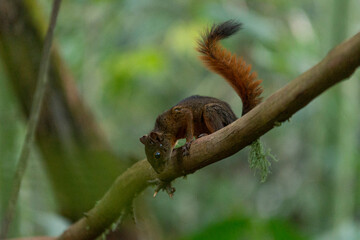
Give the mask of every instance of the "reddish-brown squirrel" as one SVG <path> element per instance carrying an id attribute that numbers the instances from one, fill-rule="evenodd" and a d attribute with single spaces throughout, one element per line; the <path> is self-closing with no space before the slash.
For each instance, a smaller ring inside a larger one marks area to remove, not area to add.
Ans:
<path id="1" fill-rule="evenodd" d="M 184 155 L 188 154 L 192 140 L 203 135 L 210 134 L 228 125 L 237 119 L 235 114 L 227 103 L 216 98 L 200 96 L 195 95 L 187 98 L 177 104 L 157 117 L 154 129 L 147 135 L 145 135 L 139 139 L 145 146 L 145 152 L 149 162 L 157 173 L 161 173 L 164 169 L 170 157 L 177 140 L 186 138 L 186 143 L 184 147 Z M 241 24 L 231 20 L 218 25 L 214 25 L 209 29 L 206 32 L 198 42 L 198 46 L 197 51 L 201 54 L 200 58 L 208 68 L 222 76 L 234 89 L 241 98 L 243 105 L 242 115 L 246 114 L 251 109 L 261 102 L 261 80 L 257 80 L 257 76 L 256 72 L 251 72 L 251 65 L 247 65 L 243 59 L 232 54 L 220 45 L 219 41 L 232 35 L 241 28 Z"/>

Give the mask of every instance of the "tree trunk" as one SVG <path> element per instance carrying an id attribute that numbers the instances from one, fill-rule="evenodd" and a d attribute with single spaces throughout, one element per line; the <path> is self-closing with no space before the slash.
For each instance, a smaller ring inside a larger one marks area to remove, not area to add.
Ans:
<path id="1" fill-rule="evenodd" d="M 80 217 L 82 213 L 91 208 L 124 168 L 122 162 L 110 151 L 109 146 L 93 117 L 79 96 L 73 78 L 63 62 L 56 48 L 54 46 L 49 67 L 49 83 L 36 135 L 37 144 L 45 167 L 54 189 L 62 215 L 74 220 Z M 35 0 L 2 0 L 0 4 L 0 56 L 7 74 L 24 115 L 28 118 L 36 84 L 44 35 L 44 24 L 45 20 L 38 11 L 38 7 Z"/>

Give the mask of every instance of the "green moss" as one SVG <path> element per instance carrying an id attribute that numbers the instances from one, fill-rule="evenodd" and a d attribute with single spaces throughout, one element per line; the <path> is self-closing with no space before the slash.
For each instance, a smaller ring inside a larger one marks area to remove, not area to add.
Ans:
<path id="1" fill-rule="evenodd" d="M 274 121 L 274 126 L 277 127 L 281 126 L 282 123 L 278 121 L 276 121 L 275 123 Z"/>
<path id="2" fill-rule="evenodd" d="M 270 149 L 266 150 L 265 150 L 263 145 L 260 141 L 260 139 L 256 139 L 251 145 L 251 148 L 249 156 L 249 160 L 250 168 L 255 170 L 255 175 L 258 171 L 259 172 L 261 177 L 261 182 L 265 182 L 269 173 L 271 173 L 270 169 L 271 165 L 269 158 L 273 160 L 274 161 L 278 161 L 275 156 L 271 154 Z"/>

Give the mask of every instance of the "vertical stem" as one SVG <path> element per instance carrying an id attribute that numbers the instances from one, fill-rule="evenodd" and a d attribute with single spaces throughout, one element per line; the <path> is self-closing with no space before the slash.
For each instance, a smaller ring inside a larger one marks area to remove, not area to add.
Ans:
<path id="1" fill-rule="evenodd" d="M 333 30 L 332 35 L 332 43 L 331 41 L 332 46 L 335 46 L 341 43 L 346 37 L 348 30 L 348 24 L 349 10 L 350 0 L 334 0 L 333 9 L 332 22 L 333 20 L 332 27 Z"/>
<path id="2" fill-rule="evenodd" d="M 47 83 L 47 75 L 53 35 L 60 6 L 62 0 L 54 0 L 50 20 L 50 22 L 47 33 L 45 37 L 44 44 L 38 77 L 38 81 L 30 115 L 29 121 L 25 138 L 24 142 L 18 162 L 18 165 L 15 174 L 12 191 L 10 197 L 7 209 L 5 215 L 1 224 L 0 239 L 5 239 L 7 235 L 9 228 L 11 222 L 13 218 L 23 176 L 25 172 L 28 163 L 28 159 L 33 141 L 40 113 L 44 95 Z"/>
<path id="3" fill-rule="evenodd" d="M 358 81 L 352 81 L 350 82 L 346 82 L 340 87 L 342 99 L 339 108 L 338 147 L 337 145 L 338 151 L 337 155 L 338 157 L 335 167 L 334 198 L 334 206 L 333 223 L 335 227 L 347 222 L 351 222 L 355 211 L 355 196 L 354 194 L 356 190 L 355 186 L 357 159 L 357 152 L 358 148 L 357 143 L 357 135 L 359 131 L 359 125 L 360 117 L 354 110 L 354 106 L 359 105 L 358 100 L 360 96 L 359 91 L 359 86 Z"/>
<path id="4" fill-rule="evenodd" d="M 356 167 L 355 157 L 357 132 L 355 128 L 359 119 L 354 113 L 353 108 L 354 104 L 356 104 L 358 97 L 358 85 L 356 81 L 352 81 L 339 86 L 336 97 L 338 98 L 338 108 L 335 110 L 338 117 L 337 123 L 336 154 L 337 157 L 334 168 L 334 195 L 332 224 L 335 228 L 347 221 L 350 221 L 353 216 L 354 206 L 354 196 L 353 192 Z M 346 38 L 348 29 L 347 30 L 348 23 L 350 0 L 335 0 L 334 6 L 333 23 L 333 28 L 334 30 L 332 38 L 334 45 L 339 43 L 342 39 Z"/>

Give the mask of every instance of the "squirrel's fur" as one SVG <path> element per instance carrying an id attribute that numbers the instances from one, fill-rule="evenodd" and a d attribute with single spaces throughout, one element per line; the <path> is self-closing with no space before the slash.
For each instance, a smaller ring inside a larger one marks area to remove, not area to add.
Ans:
<path id="1" fill-rule="evenodd" d="M 225 78 L 228 83 L 233 87 L 242 100 L 243 104 L 243 115 L 260 103 L 262 99 L 260 96 L 263 90 L 260 85 L 262 81 L 257 79 L 256 71 L 251 73 L 251 65 L 246 64 L 244 60 L 231 53 L 220 45 L 219 41 L 228 37 L 235 33 L 241 29 L 241 24 L 231 20 L 218 25 L 214 25 L 209 29 L 206 32 L 198 43 L 197 51 L 203 54 L 199 57 L 207 67 L 211 70 Z"/>
<path id="2" fill-rule="evenodd" d="M 171 156 L 172 151 L 178 139 L 186 138 L 186 142 L 184 150 L 184 155 L 189 154 L 190 145 L 194 138 L 212 133 L 226 126 L 237 119 L 230 107 L 226 102 L 212 97 L 192 96 L 181 101 L 170 109 L 158 116 L 153 130 L 148 135 L 144 135 L 140 140 L 145 146 L 145 150 L 148 161 L 158 173 L 162 172 Z M 244 60 L 229 52 L 219 44 L 220 40 L 228 37 L 240 30 L 241 24 L 234 21 L 228 21 L 218 25 L 213 25 L 210 29 L 206 31 L 202 38 L 198 43 L 197 51 L 201 53 L 200 58 L 208 68 L 225 78 L 228 83 L 232 86 L 240 97 L 243 103 L 243 115 L 260 103 L 262 90 L 260 85 L 261 81 L 256 79 L 257 75 L 255 72 L 251 73 L 251 66 L 246 64 Z"/>

